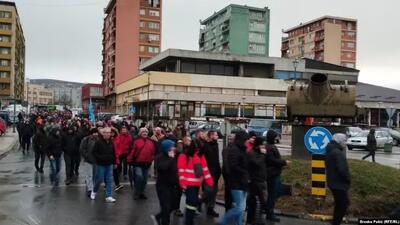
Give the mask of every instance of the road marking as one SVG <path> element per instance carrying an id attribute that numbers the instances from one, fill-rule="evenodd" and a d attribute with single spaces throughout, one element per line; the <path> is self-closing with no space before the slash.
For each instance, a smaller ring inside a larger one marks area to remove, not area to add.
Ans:
<path id="1" fill-rule="evenodd" d="M 38 218 L 35 219 L 31 216 L 33 215 L 29 215 L 28 217 L 30 221 L 31 220 L 35 225 L 39 225 L 40 223 L 40 221 L 36 220 Z"/>

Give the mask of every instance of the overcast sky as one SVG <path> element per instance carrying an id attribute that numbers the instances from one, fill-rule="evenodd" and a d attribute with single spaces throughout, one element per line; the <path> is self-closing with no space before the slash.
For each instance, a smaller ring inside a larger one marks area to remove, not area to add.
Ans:
<path id="1" fill-rule="evenodd" d="M 358 31 L 357 68 L 361 70 L 360 81 L 400 89 L 400 49 L 398 40 L 400 35 L 399 14 L 400 0 L 369 1 L 361 0 L 308 0 L 304 1 L 284 0 L 164 0 L 162 49 L 175 48 L 198 50 L 199 20 L 205 18 L 231 3 L 240 4 L 245 4 L 258 7 L 269 7 L 271 11 L 270 56 L 280 56 L 282 30 L 324 15 L 331 15 L 358 19 Z M 31 78 L 49 78 L 83 82 L 101 82 L 101 63 L 103 10 L 109 0 L 16 0 L 26 39 L 26 77 Z"/>

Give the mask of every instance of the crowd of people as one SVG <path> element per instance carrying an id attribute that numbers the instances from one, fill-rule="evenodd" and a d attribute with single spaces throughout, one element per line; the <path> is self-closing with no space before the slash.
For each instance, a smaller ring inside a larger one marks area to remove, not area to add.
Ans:
<path id="1" fill-rule="evenodd" d="M 74 118 L 70 115 L 61 113 L 51 114 L 36 113 L 19 120 L 18 127 L 23 154 L 29 152 L 31 138 L 33 142 L 33 147 L 35 154 L 35 167 L 38 173 L 42 173 L 46 155 L 50 161 L 50 178 L 52 185 L 58 186 L 62 158 L 65 163 L 65 185 L 76 183 L 81 172 L 85 180 L 87 196 L 94 201 L 103 183 L 105 188 L 105 201 L 109 203 L 117 202 L 112 192 L 122 190 L 121 179 L 130 180 L 133 189 L 135 200 L 147 200 L 146 189 L 147 181 L 153 165 L 156 182 L 156 192 L 159 200 L 160 212 L 152 216 L 154 223 L 162 225 L 169 225 L 171 214 L 178 217 L 184 217 L 185 225 L 193 225 L 196 216 L 205 210 L 206 216 L 218 218 L 219 214 L 215 209 L 219 187 L 224 186 L 225 214 L 218 223 L 222 225 L 234 223 L 240 225 L 246 221 L 247 224 L 264 224 L 265 220 L 280 222 L 279 218 L 274 213 L 275 204 L 278 198 L 284 194 L 291 194 L 282 192 L 281 172 L 291 161 L 283 160 L 275 144 L 279 134 L 272 130 L 268 131 L 266 139 L 257 137 L 255 133 L 242 131 L 229 135 L 227 145 L 222 151 L 222 155 L 220 159 L 219 135 L 217 130 L 197 130 L 192 138 L 181 123 L 173 130 L 159 124 L 153 128 L 143 123 L 138 127 L 126 122 L 116 123 L 109 121 L 99 121 L 94 124 L 84 119 Z M 347 205 L 346 198 L 346 190 L 336 192 L 342 202 Z M 185 213 L 181 211 L 180 203 L 183 193 L 186 197 Z M 338 217 L 343 217 L 346 210 L 342 208 L 336 212 Z M 348 168 L 342 165 L 342 171 L 348 174 Z M 336 158 L 341 153 L 331 150 Z M 80 168 L 81 160 L 85 165 Z M 335 145 L 329 147 L 337 150 Z"/>

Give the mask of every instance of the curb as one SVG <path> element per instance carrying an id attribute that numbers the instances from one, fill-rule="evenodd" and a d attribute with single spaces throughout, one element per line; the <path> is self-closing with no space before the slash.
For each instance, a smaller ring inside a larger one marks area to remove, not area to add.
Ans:
<path id="1" fill-rule="evenodd" d="M 15 146 L 17 145 L 18 141 L 18 136 L 6 149 L 3 153 L 0 154 L 0 160 L 6 157 Z"/>

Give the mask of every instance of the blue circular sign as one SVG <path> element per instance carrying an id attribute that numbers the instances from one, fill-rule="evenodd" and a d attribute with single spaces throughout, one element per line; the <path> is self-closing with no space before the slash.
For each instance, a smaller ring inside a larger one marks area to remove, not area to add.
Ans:
<path id="1" fill-rule="evenodd" d="M 309 129 L 305 135 L 304 138 L 304 143 L 307 149 L 307 150 L 313 154 L 326 154 L 326 148 L 329 143 L 329 142 L 333 140 L 333 137 L 329 130 L 325 128 L 321 127 L 312 127 L 314 128 Z"/>

